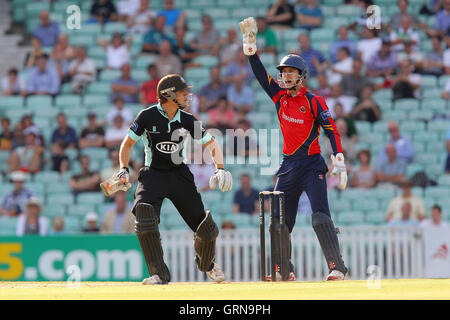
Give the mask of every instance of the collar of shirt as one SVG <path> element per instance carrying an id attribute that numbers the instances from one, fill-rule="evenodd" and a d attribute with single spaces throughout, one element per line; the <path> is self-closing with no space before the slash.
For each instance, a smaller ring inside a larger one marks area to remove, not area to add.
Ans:
<path id="1" fill-rule="evenodd" d="M 177 112 L 172 120 L 168 122 L 170 129 L 170 124 L 176 121 L 180 122 L 181 124 L 180 113 L 180 109 L 178 109 Z M 168 119 L 167 113 L 164 110 L 160 104 L 157 105 L 158 110 L 162 116 L 163 114 L 163 116 Z"/>

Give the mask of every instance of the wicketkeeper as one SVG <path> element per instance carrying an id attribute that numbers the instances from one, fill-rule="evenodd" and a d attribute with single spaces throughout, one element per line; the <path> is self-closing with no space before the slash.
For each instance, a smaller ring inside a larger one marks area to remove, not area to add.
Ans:
<path id="1" fill-rule="evenodd" d="M 216 168 L 215 174 L 210 178 L 210 186 L 213 190 L 217 187 L 223 192 L 230 191 L 232 187 L 232 177 L 229 171 L 224 170 L 222 149 L 214 139 L 201 125 L 192 114 L 182 110 L 189 105 L 192 97 L 189 91 L 190 87 L 180 75 L 172 74 L 164 77 L 158 82 L 157 91 L 159 103 L 142 110 L 137 116 L 121 145 L 119 154 L 121 170 L 116 175 L 117 179 L 125 179 L 124 186 L 129 181 L 129 171 L 128 166 L 133 145 L 141 138 L 145 149 L 145 165 L 139 172 L 134 204 L 132 210 L 136 222 L 135 229 L 146 262 L 150 277 L 143 280 L 142 284 L 167 284 L 170 280 L 170 272 L 163 259 L 163 252 L 158 225 L 160 221 L 160 209 L 165 198 L 170 199 L 194 234 L 194 244 L 196 255 L 196 262 L 199 270 L 206 272 L 210 279 L 216 282 L 224 281 L 224 274 L 218 265 L 214 262 L 215 254 L 215 242 L 219 232 L 218 228 L 210 212 L 205 210 L 201 197 L 196 187 L 193 175 L 183 160 L 184 142 L 188 134 L 209 149 Z"/>
<path id="2" fill-rule="evenodd" d="M 253 17 L 249 17 L 239 23 L 243 36 L 243 50 L 248 57 L 253 71 L 259 83 L 274 102 L 283 137 L 283 160 L 277 172 L 277 182 L 274 191 L 283 191 L 285 195 L 285 220 L 289 239 L 283 239 L 280 243 L 288 249 L 290 261 L 292 249 L 290 235 L 295 224 L 299 199 L 302 192 L 306 192 L 311 203 L 312 212 L 312 225 L 318 238 L 329 268 L 329 274 L 326 280 L 344 280 L 347 270 L 341 255 L 336 230 L 331 217 L 327 197 L 326 175 L 328 168 L 322 156 L 318 140 L 321 126 L 329 138 L 334 152 L 331 158 L 334 166 L 331 175 L 339 174 L 339 189 L 345 189 L 347 182 L 347 174 L 339 135 L 324 99 L 309 92 L 303 84 L 308 74 L 306 63 L 300 56 L 291 54 L 284 57 L 277 67 L 279 73 L 276 81 L 267 73 L 257 54 L 256 40 L 257 26 Z M 295 280 L 294 267 L 289 260 L 290 272 L 281 280 Z M 275 215 L 279 231 L 279 210 L 275 205 Z M 277 278 L 281 276 L 277 271 Z"/>

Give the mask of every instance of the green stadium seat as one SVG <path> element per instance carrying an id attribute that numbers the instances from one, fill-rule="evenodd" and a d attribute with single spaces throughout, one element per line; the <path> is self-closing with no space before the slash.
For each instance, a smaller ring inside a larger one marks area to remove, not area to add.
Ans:
<path id="1" fill-rule="evenodd" d="M 84 219 L 85 215 L 90 212 L 95 212 L 97 211 L 95 205 L 89 204 L 76 204 L 69 206 L 67 209 L 67 215 L 71 217 L 78 217 L 82 219 Z"/>
<path id="2" fill-rule="evenodd" d="M 445 100 L 440 98 L 430 98 L 422 100 L 421 109 L 424 110 L 428 110 L 433 112 L 434 113 L 443 113 L 447 112 L 448 106 L 448 101 Z"/>
<path id="3" fill-rule="evenodd" d="M 16 217 L 1 217 L 0 220 L 0 236 L 11 236 L 16 235 L 17 222 L 18 218 Z"/>
<path id="4" fill-rule="evenodd" d="M 408 99 L 401 99 L 396 101 L 394 105 L 396 111 L 400 111 L 409 112 L 416 110 L 419 110 L 420 106 L 420 104 L 418 100 L 414 99 Z"/>
<path id="5" fill-rule="evenodd" d="M 182 230 L 186 229 L 187 225 L 186 223 L 179 214 L 163 214 L 165 215 L 161 217 L 161 225 L 165 226 L 166 229 L 171 230 Z"/>
<path id="6" fill-rule="evenodd" d="M 423 131 L 425 132 L 418 132 L 414 133 L 413 138 L 413 142 L 416 143 L 427 143 L 435 141 L 438 141 L 439 137 L 438 133 L 432 131 L 430 132 Z"/>
<path id="7" fill-rule="evenodd" d="M 334 202 L 330 209 L 333 212 L 342 212 L 347 211 L 351 209 L 351 206 L 350 201 L 344 200 L 341 199 L 341 200 Z"/>
<path id="8" fill-rule="evenodd" d="M 379 99 L 383 99 L 392 100 L 393 96 L 393 94 L 392 90 L 388 89 L 382 89 L 373 93 L 373 98 L 376 102 Z"/>
<path id="9" fill-rule="evenodd" d="M 450 188 L 446 187 L 438 186 L 434 187 L 429 187 L 425 189 L 424 195 L 426 198 L 441 199 L 448 199 L 450 195 Z"/>
<path id="10" fill-rule="evenodd" d="M 204 55 L 194 58 L 192 62 L 201 64 L 203 68 L 210 68 L 219 64 L 219 60 L 218 57 L 214 56 L 207 55 Z"/>
<path id="11" fill-rule="evenodd" d="M 76 203 L 78 204 L 85 204 L 96 205 L 101 204 L 105 202 L 105 195 L 101 192 L 85 192 L 78 194 Z"/>
<path id="12" fill-rule="evenodd" d="M 370 212 L 367 212 L 364 217 L 364 221 L 369 224 L 376 225 L 386 224 L 385 223 L 385 213 L 381 211 L 374 211 Z"/>
<path id="13" fill-rule="evenodd" d="M 440 88 L 435 87 L 433 88 L 429 87 L 427 88 L 422 88 L 422 99 L 439 98 L 441 97 L 442 91 Z"/>
<path id="14" fill-rule="evenodd" d="M 58 172 L 54 171 L 43 171 L 36 173 L 34 176 L 33 181 L 42 183 L 46 185 L 51 184 L 58 184 L 60 181 L 60 175 Z"/>
<path id="15" fill-rule="evenodd" d="M 26 17 L 29 18 L 34 17 L 38 17 L 40 12 L 43 11 L 50 11 L 50 3 L 44 2 L 40 2 L 34 1 L 36 2 L 31 2 L 27 3 L 25 9 L 26 13 Z"/>
<path id="16" fill-rule="evenodd" d="M 64 95 L 58 95 L 55 99 L 55 105 L 61 109 L 65 109 L 76 108 L 81 107 L 79 106 L 83 104 L 81 102 L 81 98 L 79 95 L 71 94 L 68 94 Z"/>
<path id="17" fill-rule="evenodd" d="M 0 110 L 4 110 L 10 108 L 22 108 L 24 105 L 24 98 L 20 96 L 3 96 L 1 97 L 0 98 Z"/>
<path id="18" fill-rule="evenodd" d="M 36 96 L 35 95 L 27 97 L 26 102 L 27 108 L 30 110 L 38 110 L 42 107 L 48 107 L 53 105 L 53 101 L 52 97 L 48 96 Z"/>
<path id="19" fill-rule="evenodd" d="M 65 217 L 64 221 L 65 225 L 65 230 L 66 230 L 68 234 L 76 234 L 81 232 L 82 230 L 82 226 L 81 219 L 78 217 Z"/>
<path id="20" fill-rule="evenodd" d="M 144 69 L 146 70 L 148 66 L 149 65 L 155 62 L 156 57 L 155 55 L 151 55 L 149 56 L 141 56 L 136 59 L 136 62 L 135 67 L 140 69 Z"/>
<path id="21" fill-rule="evenodd" d="M 364 219 L 365 215 L 362 212 L 358 211 L 350 211 L 348 212 L 342 212 L 336 215 L 338 224 L 345 225 L 358 225 L 364 223 Z"/>
<path id="22" fill-rule="evenodd" d="M 74 204 L 74 196 L 71 194 L 49 194 L 47 197 L 47 206 L 51 207 L 54 206 L 66 205 L 70 205 Z"/>
<path id="23" fill-rule="evenodd" d="M 94 106 L 102 104 L 106 104 L 109 103 L 109 98 L 107 95 L 97 94 L 87 94 L 84 96 L 83 103 L 83 104 L 89 106 L 93 105 Z"/>
<path id="24" fill-rule="evenodd" d="M 372 126 L 370 122 L 364 121 L 355 121 L 354 123 L 358 134 L 367 134 L 371 133 L 372 129 Z"/>
<path id="25" fill-rule="evenodd" d="M 439 86 L 442 90 L 444 88 L 447 82 L 448 80 L 449 82 L 450 76 L 450 75 L 444 75 L 440 77 L 439 78 Z"/>
<path id="26" fill-rule="evenodd" d="M 92 47 L 88 47 L 88 57 L 94 59 L 106 59 L 106 53 L 104 49 L 102 47 L 98 46 L 90 46 Z M 119 76 L 120 75 L 120 71 L 116 70 L 107 70 L 110 71 L 118 71 Z M 104 79 L 107 80 L 109 79 Z"/>
<path id="27" fill-rule="evenodd" d="M 200 10 L 193 9 L 191 8 L 187 8 L 189 9 L 185 9 L 184 11 L 188 20 L 193 20 L 197 19 L 200 20 L 202 14 Z M 215 9 L 210 9 L 209 11 L 208 9 L 208 14 L 210 14 L 213 19 L 216 18 L 212 15 L 211 15 L 210 11 L 214 10 Z M 228 17 L 228 12 L 227 15 Z M 220 10 L 222 10 L 221 8 Z"/>
<path id="28" fill-rule="evenodd" d="M 93 82 L 88 86 L 87 91 L 88 94 L 96 94 L 109 95 L 111 92 L 111 83 L 108 81 L 100 81 L 96 82 Z"/>
<path id="29" fill-rule="evenodd" d="M 365 197 L 367 198 L 363 198 L 357 199 L 352 201 L 352 209 L 355 211 L 371 211 L 378 210 L 379 208 L 378 201 L 375 199 Z"/>
<path id="30" fill-rule="evenodd" d="M 209 82 L 209 69 L 207 68 L 190 68 L 186 70 L 185 70 L 184 74 L 186 79 L 186 81 L 193 80 L 195 81 L 204 79 L 208 79 Z"/>
<path id="31" fill-rule="evenodd" d="M 43 207 L 42 212 L 41 211 L 42 216 L 48 217 L 48 218 L 52 219 L 55 217 L 62 217 L 66 216 L 67 208 L 67 206 L 65 205 L 47 205 Z"/>
<path id="32" fill-rule="evenodd" d="M 95 35 L 89 34 L 71 34 L 68 41 L 70 45 L 75 46 L 82 46 L 87 48 L 96 44 Z"/>
<path id="33" fill-rule="evenodd" d="M 429 178 L 435 180 L 444 173 L 444 165 L 440 163 L 436 163 L 434 164 L 427 164 L 425 167 L 425 171 Z"/>
<path id="34" fill-rule="evenodd" d="M 450 187 L 450 175 L 442 175 L 438 178 L 438 182 L 439 186 L 443 186 L 447 187 L 448 190 Z M 450 198 L 450 193 L 449 196 Z"/>
<path id="35" fill-rule="evenodd" d="M 412 163 L 407 166 L 406 172 L 406 176 L 410 178 L 414 176 L 417 173 L 423 171 L 424 167 L 422 163 Z"/>
<path id="36" fill-rule="evenodd" d="M 128 32 L 128 28 L 126 24 L 121 22 L 110 22 L 106 24 L 105 23 L 103 31 L 104 33 L 109 35 L 117 32 L 120 33 L 126 33 Z"/>
<path id="37" fill-rule="evenodd" d="M 439 154 L 433 153 L 426 153 L 422 154 L 416 154 L 414 158 L 414 162 L 421 164 L 423 164 L 425 169 L 425 166 L 438 163 L 439 161 Z"/>
<path id="38" fill-rule="evenodd" d="M 235 225 L 236 229 L 245 228 L 254 228 L 256 224 L 256 220 L 258 219 L 258 216 L 254 216 L 246 213 L 233 213 L 222 216 L 222 221 L 227 220 L 231 221 Z M 268 216 L 267 214 L 266 220 L 268 220 Z"/>
<path id="39" fill-rule="evenodd" d="M 414 120 L 418 121 L 422 120 L 425 121 L 429 121 L 433 119 L 434 113 L 432 110 L 413 110 L 415 111 L 411 111 L 408 115 L 408 119 L 410 120 Z M 406 115 L 406 111 L 404 114 Z"/>

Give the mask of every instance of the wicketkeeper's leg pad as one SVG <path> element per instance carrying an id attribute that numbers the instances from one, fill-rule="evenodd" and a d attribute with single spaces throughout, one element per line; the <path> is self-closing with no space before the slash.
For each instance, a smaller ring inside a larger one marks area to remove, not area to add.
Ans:
<path id="1" fill-rule="evenodd" d="M 170 282 L 170 273 L 163 259 L 163 247 L 162 249 L 160 234 L 158 226 L 159 222 L 159 218 L 152 205 L 145 203 L 137 203 L 135 213 L 136 218 L 135 223 L 135 231 L 139 241 L 147 266 L 150 276 L 156 274 L 164 281 Z"/>
<path id="2" fill-rule="evenodd" d="M 216 239 L 219 233 L 219 230 L 210 213 L 210 211 L 206 211 L 206 216 L 200 224 L 197 229 L 194 236 L 194 246 L 196 253 L 196 259 L 198 267 L 200 271 L 205 272 L 210 271 L 213 267 L 213 263 L 215 256 L 215 247 Z"/>
<path id="3" fill-rule="evenodd" d="M 312 214 L 312 225 L 321 246 L 323 252 L 327 261 L 327 264 L 330 270 L 330 271 L 335 269 L 345 274 L 347 273 L 348 269 L 346 268 L 340 252 L 339 243 L 337 236 L 335 227 L 333 222 L 330 216 L 324 213 L 320 212 L 316 212 Z"/>

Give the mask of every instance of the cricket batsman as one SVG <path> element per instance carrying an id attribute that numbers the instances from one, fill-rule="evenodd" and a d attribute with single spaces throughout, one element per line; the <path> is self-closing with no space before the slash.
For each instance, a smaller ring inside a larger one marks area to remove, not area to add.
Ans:
<path id="1" fill-rule="evenodd" d="M 232 174 L 224 169 L 223 153 L 221 148 L 211 135 L 205 130 L 192 114 L 182 110 L 189 106 L 192 96 L 189 92 L 190 87 L 180 75 L 172 74 L 164 77 L 158 82 L 157 91 L 159 103 L 142 110 L 135 119 L 121 145 L 119 155 L 121 169 L 115 177 L 128 186 L 129 176 L 128 166 L 133 145 L 141 138 L 144 145 L 145 157 L 145 166 L 139 171 L 137 188 L 135 192 L 132 212 L 135 216 L 135 230 L 146 262 L 150 277 L 143 280 L 143 285 L 166 284 L 170 281 L 170 272 L 163 259 L 163 252 L 158 225 L 160 221 L 160 209 L 165 198 L 170 199 L 194 234 L 194 246 L 196 254 L 196 262 L 199 270 L 206 272 L 210 279 L 216 282 L 224 282 L 224 274 L 215 261 L 215 243 L 219 230 L 210 212 L 205 210 L 202 200 L 194 181 L 194 177 L 185 163 L 179 159 L 184 159 L 184 140 L 188 134 L 209 149 L 216 168 L 215 174 L 210 178 L 210 186 L 213 190 L 217 187 L 223 192 L 230 191 L 232 187 Z"/>
<path id="2" fill-rule="evenodd" d="M 249 17 L 239 23 L 243 36 L 243 51 L 248 57 L 252 69 L 259 83 L 272 100 L 275 106 L 283 137 L 283 159 L 277 172 L 277 180 L 274 191 L 283 191 L 285 195 L 285 226 L 288 230 L 288 239 L 281 239 L 282 244 L 289 254 L 289 273 L 285 273 L 288 277 L 282 277 L 278 271 L 276 276 L 282 280 L 295 281 L 294 268 L 291 261 L 292 246 L 290 236 L 294 227 L 297 213 L 299 198 L 302 192 L 306 192 L 311 203 L 312 212 L 312 225 L 320 244 L 329 268 L 329 274 L 326 280 L 344 280 L 347 270 L 341 255 L 335 227 L 331 217 L 327 197 L 326 174 L 328 170 L 326 163 L 320 154 L 321 150 L 318 140 L 321 125 L 329 138 L 333 149 L 332 162 L 334 166 L 331 175 L 339 175 L 339 189 L 345 190 L 347 182 L 347 173 L 340 138 L 324 99 L 309 92 L 303 83 L 307 77 L 307 65 L 300 56 L 291 54 L 283 58 L 277 68 L 280 72 L 277 77 L 277 81 L 273 80 L 264 67 L 257 54 L 256 40 L 257 26 L 253 17 Z M 275 206 L 276 230 L 280 231 L 279 216 L 279 208 Z"/>

